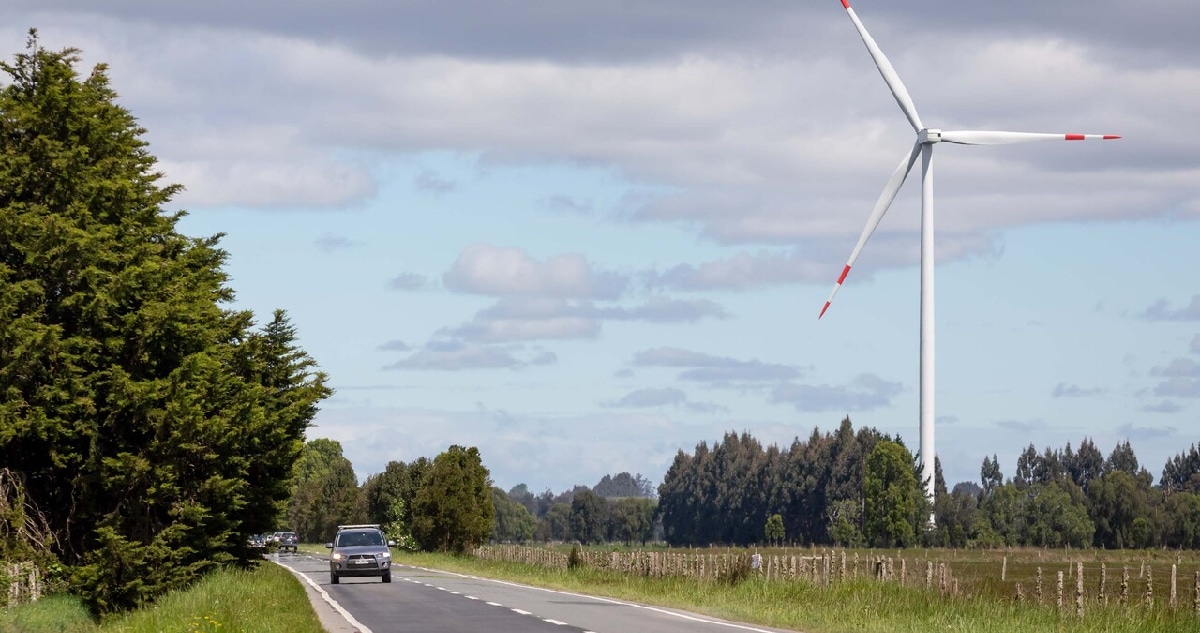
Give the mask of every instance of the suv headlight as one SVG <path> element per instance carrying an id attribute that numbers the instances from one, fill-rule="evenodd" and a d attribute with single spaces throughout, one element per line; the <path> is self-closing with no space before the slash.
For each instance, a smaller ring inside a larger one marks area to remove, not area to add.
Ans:
<path id="1" fill-rule="evenodd" d="M 376 555 L 378 558 L 385 559 L 390 559 L 390 552 L 383 552 Z"/>
<path id="2" fill-rule="evenodd" d="M 344 559 L 344 555 L 336 552 L 331 555 L 331 559 L 336 561 Z"/>

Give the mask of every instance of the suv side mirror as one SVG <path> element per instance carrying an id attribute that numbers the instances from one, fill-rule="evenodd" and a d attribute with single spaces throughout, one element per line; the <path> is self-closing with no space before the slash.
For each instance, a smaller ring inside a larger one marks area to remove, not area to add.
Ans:
<path id="1" fill-rule="evenodd" d="M 395 547 L 396 545 L 396 541 L 392 540 L 388 540 L 387 543 L 388 547 Z"/>
<path id="2" fill-rule="evenodd" d="M 328 549 L 332 549 L 334 546 L 332 542 L 327 542 L 324 546 Z"/>

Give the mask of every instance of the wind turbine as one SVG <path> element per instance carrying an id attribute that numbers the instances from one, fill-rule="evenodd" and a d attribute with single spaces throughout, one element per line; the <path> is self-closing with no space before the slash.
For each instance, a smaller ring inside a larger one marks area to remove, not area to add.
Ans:
<path id="1" fill-rule="evenodd" d="M 840 0 L 865 44 L 879 71 L 917 136 L 912 149 L 899 164 L 876 202 L 865 227 L 818 318 L 823 317 L 866 243 L 887 211 L 919 155 L 921 159 L 922 193 L 920 287 L 920 388 L 919 392 L 920 452 L 922 459 L 922 477 L 926 483 L 926 494 L 929 499 L 934 499 L 934 478 L 935 450 L 934 437 L 935 365 L 934 300 L 933 148 L 936 143 L 947 142 L 968 145 L 988 145 L 1046 141 L 1110 140 L 1121 137 L 1114 135 L 1058 134 L 996 131 L 946 131 L 925 127 L 906 88 L 888 59 L 868 32 L 847 0 Z"/>

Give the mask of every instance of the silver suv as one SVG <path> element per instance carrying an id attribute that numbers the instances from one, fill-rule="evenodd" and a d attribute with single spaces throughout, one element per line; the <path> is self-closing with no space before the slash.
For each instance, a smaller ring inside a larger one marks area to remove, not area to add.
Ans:
<path id="1" fill-rule="evenodd" d="M 378 524 L 370 525 L 347 525 L 339 526 L 333 542 L 325 544 L 331 551 L 329 563 L 331 584 L 339 584 L 341 577 L 381 577 L 382 582 L 391 583 L 391 553 L 389 548 L 395 545 L 394 541 L 386 540 Z"/>

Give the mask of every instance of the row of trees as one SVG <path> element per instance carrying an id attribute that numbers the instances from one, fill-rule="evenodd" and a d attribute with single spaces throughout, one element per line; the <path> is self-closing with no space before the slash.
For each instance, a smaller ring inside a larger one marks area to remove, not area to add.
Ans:
<path id="1" fill-rule="evenodd" d="M 901 443 L 870 428 L 854 430 L 848 417 L 833 434 L 814 430 L 807 441 L 796 440 L 786 450 L 774 445 L 765 448 L 749 434 L 729 433 L 711 447 L 702 442 L 691 455 L 680 450 L 660 487 L 660 515 L 667 541 L 673 545 L 748 544 L 781 540 L 804 543 L 883 546 L 924 544 L 963 547 L 998 547 L 1007 545 L 1097 547 L 1200 547 L 1200 454 L 1195 447 L 1168 460 L 1157 487 L 1153 475 L 1140 466 L 1129 442 L 1119 443 L 1106 458 L 1087 437 L 1079 446 L 1039 452 L 1031 445 L 1018 457 L 1015 476 L 1006 480 L 994 455 L 983 460 L 980 483 L 962 482 L 949 492 L 935 460 L 935 500 L 931 509 L 921 493 L 917 463 Z M 934 530 L 927 529 L 930 509 L 935 517 Z"/>
<path id="2" fill-rule="evenodd" d="M 660 514 L 666 540 L 674 546 L 702 546 L 715 543 L 746 545 L 782 538 L 792 542 L 860 544 L 868 540 L 882 544 L 914 545 L 928 514 L 913 457 L 901 443 L 868 427 L 855 432 L 847 417 L 835 433 L 821 434 L 816 428 L 807 442 L 797 439 L 785 450 L 773 444 L 765 448 L 749 434 L 728 433 L 711 447 L 702 442 L 691 455 L 680 450 L 659 487 Z M 764 532 L 767 520 L 774 515 L 781 516 L 784 537 Z"/>
<path id="3" fill-rule="evenodd" d="M 535 497 L 523 483 L 506 492 L 492 485 L 477 450 L 453 447 L 433 460 L 421 457 L 409 463 L 390 461 L 381 473 L 369 475 L 361 487 L 357 484 L 350 461 L 343 456 L 339 442 L 321 438 L 308 443 L 296 466 L 288 515 L 291 526 L 305 542 L 326 541 L 340 523 L 379 523 L 390 537 L 396 538 L 403 548 L 463 552 L 488 539 L 497 542 L 559 541 L 647 543 L 654 536 L 656 509 L 651 483 L 640 475 L 625 473 L 604 477 L 594 489 L 581 485 L 557 495 L 548 490 Z"/>
<path id="4" fill-rule="evenodd" d="M 981 485 L 959 484 L 948 494 L 941 492 L 938 499 L 938 544 L 992 546 L 1015 545 L 1132 548 L 1159 546 L 1200 549 L 1200 454 L 1195 447 L 1166 461 L 1157 487 L 1152 474 L 1140 465 L 1129 442 L 1119 443 L 1106 458 L 1090 439 L 1084 438 L 1076 452 L 1069 444 L 1063 449 L 1037 451 L 1032 444 L 1020 454 L 1013 479 L 1005 481 L 996 457 L 985 458 L 981 467 Z"/>
<path id="5" fill-rule="evenodd" d="M 164 184 L 133 115 L 117 105 L 103 64 L 83 78 L 76 72 L 77 50 L 44 50 L 31 30 L 26 52 L 0 67 L 0 269 L 0 463 L 19 491 L 6 497 L 15 502 L 0 520 L 5 555 L 31 555 L 66 566 L 72 586 L 97 613 L 140 605 L 165 592 L 183 586 L 220 564 L 248 564 L 255 557 L 244 536 L 273 529 L 316 405 L 332 392 L 311 358 L 297 344 L 297 333 L 281 310 L 260 327 L 252 313 L 227 307 L 232 298 L 218 236 L 194 239 L 176 231 L 182 214 L 164 209 L 180 187 Z M 21 520 L 46 536 L 15 544 L 8 536 L 22 532 Z"/>
<path id="6" fill-rule="evenodd" d="M 362 486 L 358 485 L 350 461 L 344 457 L 339 442 L 327 439 L 309 441 L 296 465 L 288 517 L 292 528 L 305 543 L 330 541 L 339 524 L 377 523 L 405 548 L 460 553 L 476 547 L 492 534 L 496 512 L 490 476 L 476 447 L 453 446 L 432 460 L 422 457 L 410 463 L 395 461 L 388 463 L 384 472 L 370 476 Z"/>

